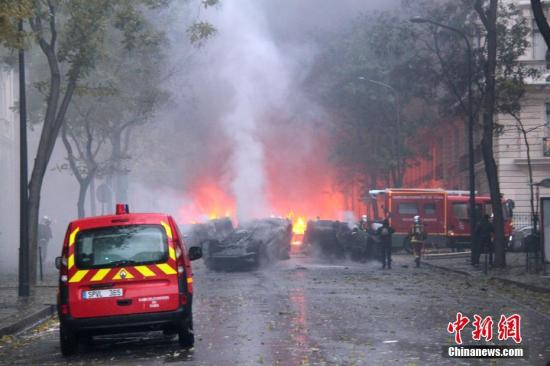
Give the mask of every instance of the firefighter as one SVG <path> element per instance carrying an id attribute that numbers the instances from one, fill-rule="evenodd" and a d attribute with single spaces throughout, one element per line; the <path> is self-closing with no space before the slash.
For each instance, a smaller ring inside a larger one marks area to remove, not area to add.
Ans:
<path id="1" fill-rule="evenodd" d="M 391 269 L 391 261 L 392 239 L 392 235 L 395 231 L 389 224 L 389 220 L 385 219 L 380 227 L 376 230 L 376 234 L 379 239 L 380 245 L 380 252 L 381 256 L 380 256 L 382 263 L 382 268 L 385 269 L 387 264 L 388 269 Z"/>
<path id="2" fill-rule="evenodd" d="M 475 236 L 478 242 L 478 246 L 482 249 L 477 254 L 476 262 L 479 263 L 479 256 L 482 252 L 488 254 L 489 258 L 489 265 L 493 265 L 493 250 L 494 252 L 492 237 L 494 233 L 494 228 L 492 223 L 491 223 L 489 215 L 484 215 L 483 217 L 477 226 L 475 233 Z"/>
<path id="3" fill-rule="evenodd" d="M 368 223 L 368 219 L 367 215 L 362 215 L 361 219 L 359 223 L 359 229 L 365 231 L 367 230 Z"/>
<path id="4" fill-rule="evenodd" d="M 426 240 L 427 236 L 425 229 L 420 216 L 414 216 L 412 225 L 409 234 L 410 240 L 415 258 L 416 267 L 420 267 L 420 259 L 425 240 Z"/>

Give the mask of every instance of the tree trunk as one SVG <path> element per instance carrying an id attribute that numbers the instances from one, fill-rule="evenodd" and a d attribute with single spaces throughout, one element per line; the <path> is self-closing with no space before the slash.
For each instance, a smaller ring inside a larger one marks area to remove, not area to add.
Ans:
<path id="1" fill-rule="evenodd" d="M 113 133 L 112 140 L 112 159 L 114 162 L 113 177 L 113 181 L 115 197 L 115 202 L 122 203 L 126 202 L 127 200 L 126 182 L 124 181 L 125 177 L 123 176 L 127 173 L 124 172 L 123 161 L 124 156 L 122 146 L 122 130 L 118 130 Z"/>
<path id="2" fill-rule="evenodd" d="M 90 181 L 90 188 L 89 192 L 90 192 L 89 198 L 90 202 L 90 210 L 91 216 L 95 216 L 97 215 L 96 204 L 96 199 L 95 190 L 96 192 L 95 183 L 95 177 L 92 177 Z"/>
<path id="3" fill-rule="evenodd" d="M 43 167 L 47 166 L 47 162 L 43 162 L 38 160 L 45 160 L 45 158 L 38 155 L 35 160 L 35 163 L 29 185 L 28 207 L 29 213 L 28 221 L 29 239 L 29 281 L 31 285 L 36 285 L 37 267 L 37 250 L 38 234 L 39 212 L 41 187 L 45 170 Z"/>
<path id="4" fill-rule="evenodd" d="M 79 194 L 78 198 L 77 205 L 78 218 L 82 218 L 85 217 L 85 204 L 86 196 L 91 179 L 89 177 L 81 181 L 79 181 Z"/>
<path id="5" fill-rule="evenodd" d="M 550 48 L 550 27 L 548 23 L 544 14 L 543 7 L 540 0 L 531 0 L 531 6 L 533 13 L 534 18 L 538 28 L 543 37 L 548 48 Z"/>
<path id="6" fill-rule="evenodd" d="M 29 184 L 29 195 L 28 199 L 29 215 L 29 249 L 30 271 L 30 284 L 35 286 L 37 277 L 37 256 L 38 228 L 40 209 L 40 197 L 44 176 L 56 142 L 61 127 L 63 123 L 68 106 L 74 92 L 76 85 L 76 80 L 70 80 L 67 87 L 63 100 L 59 108 L 55 119 L 51 120 L 47 115 L 44 122 Z M 61 86 L 57 83 L 52 83 L 50 89 L 50 94 L 55 94 L 59 95 Z"/>
<path id="7" fill-rule="evenodd" d="M 528 169 L 529 178 L 530 198 L 531 217 L 533 225 L 533 233 L 537 233 L 538 214 L 535 209 L 534 187 L 533 184 L 533 174 L 531 158 L 530 149 L 530 145 L 528 139 L 527 133 L 522 122 L 520 118 L 515 115 L 513 115 L 519 125 L 519 129 L 523 136 L 524 141 L 526 148 L 526 153 Z"/>
<path id="8" fill-rule="evenodd" d="M 497 61 L 497 16 L 498 0 L 490 0 L 486 13 L 481 5 L 481 2 L 476 3 L 476 10 L 481 18 L 487 33 L 487 58 L 484 71 L 486 83 L 485 84 L 485 97 L 483 101 L 483 109 L 482 118 L 483 126 L 482 149 L 486 173 L 489 185 L 492 207 L 494 216 L 493 223 L 494 229 L 495 267 L 505 267 L 505 251 L 504 228 L 502 201 L 499 183 L 497 166 L 494 157 L 493 144 L 495 107 L 496 101 L 495 78 L 495 73 Z"/>

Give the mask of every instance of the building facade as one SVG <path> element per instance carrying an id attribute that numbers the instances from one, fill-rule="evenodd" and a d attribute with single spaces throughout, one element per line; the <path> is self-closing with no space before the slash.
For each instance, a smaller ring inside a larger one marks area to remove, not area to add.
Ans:
<path id="1" fill-rule="evenodd" d="M 497 116 L 496 121 L 502 128 L 502 132 L 495 136 L 495 158 L 498 166 L 501 191 L 508 198 L 514 200 L 516 206 L 515 211 L 518 217 L 529 217 L 531 212 L 530 203 L 531 198 L 528 157 L 527 153 L 529 149 L 533 183 L 537 183 L 546 178 L 550 178 L 550 71 L 546 64 L 545 58 L 547 47 L 533 19 L 530 2 L 525 0 L 514 1 L 521 9 L 523 17 L 528 18 L 532 28 L 529 41 L 531 46 L 520 60 L 528 67 L 535 68 L 541 73 L 539 78 L 526 80 L 527 86 L 525 95 L 521 102 L 521 110 L 518 116 L 519 121 L 512 116 L 502 114 Z M 550 196 L 550 188 L 533 188 L 535 205 L 540 201 L 540 197 Z M 550 14 L 550 4 L 546 2 L 546 15 L 548 19 Z"/>
<path id="2" fill-rule="evenodd" d="M 18 129 L 17 97 L 18 90 L 17 85 L 17 74 L 12 67 L 0 63 L 0 254 L 0 273 L 17 269 L 17 258 L 19 238 L 19 181 L 18 177 L 19 165 L 18 141 L 19 137 Z"/>
<path id="3" fill-rule="evenodd" d="M 515 203 L 515 221 L 521 226 L 529 224 L 531 220 L 531 195 L 527 151 L 529 147 L 533 179 L 533 183 L 537 183 L 546 178 L 550 178 L 550 72 L 545 62 L 546 45 L 533 19 L 529 1 L 523 0 L 513 2 L 520 7 L 523 16 L 528 19 L 532 27 L 529 37 L 530 46 L 520 61 L 529 67 L 539 69 L 540 78 L 526 80 L 527 86 L 525 95 L 521 102 L 521 110 L 518 116 L 519 121 L 511 115 L 501 114 L 495 116 L 495 122 L 502 127 L 494 135 L 494 154 L 498 169 L 501 192 L 506 199 L 512 199 Z M 469 190 L 467 131 L 466 121 L 457 120 L 430 131 L 424 138 L 429 153 L 416 159 L 405 173 L 404 187 L 437 188 Z M 481 131 L 475 131 L 475 159 L 476 190 L 478 194 L 489 195 L 489 189 L 483 162 L 481 148 L 479 144 Z M 533 188 L 535 205 L 543 197 L 550 197 L 550 188 Z M 550 2 L 547 2 L 547 19 L 550 19 Z M 522 130 L 526 131 L 527 145 Z"/>

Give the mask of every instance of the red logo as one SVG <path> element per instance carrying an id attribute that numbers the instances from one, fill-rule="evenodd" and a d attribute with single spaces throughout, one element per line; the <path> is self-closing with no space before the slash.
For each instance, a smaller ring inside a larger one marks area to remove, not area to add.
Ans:
<path id="1" fill-rule="evenodd" d="M 456 317 L 456 321 L 448 324 L 448 329 L 447 327 L 448 332 L 452 334 L 453 332 L 455 335 L 455 343 L 458 344 L 462 344 L 461 332 L 463 329 L 470 321 L 468 317 L 464 317 L 461 312 L 458 312 Z"/>
<path id="2" fill-rule="evenodd" d="M 505 315 L 501 315 L 498 325 L 498 340 L 506 340 L 512 338 L 515 343 L 521 343 L 522 339 L 520 326 L 521 322 L 521 316 L 517 313 L 507 317 Z"/>
<path id="3" fill-rule="evenodd" d="M 475 328 L 472 334 L 472 339 L 478 341 L 484 338 L 487 342 L 492 340 L 493 336 L 493 321 L 491 316 L 487 316 L 482 319 L 482 317 L 476 314 L 474 316 L 474 320 L 472 324 Z"/>
<path id="4" fill-rule="evenodd" d="M 509 316 L 501 315 L 497 326 L 498 330 L 498 340 L 505 341 L 511 338 L 516 343 L 522 343 L 521 328 L 521 316 L 518 314 L 513 314 Z M 483 317 L 479 315 L 475 314 L 473 316 L 474 320 L 471 325 L 475 328 L 472 332 L 472 339 L 475 341 L 479 341 L 483 338 L 487 343 L 493 339 L 493 327 L 494 323 L 491 316 L 487 316 Z M 451 334 L 454 334 L 455 342 L 457 344 L 462 344 L 462 340 L 461 331 L 470 323 L 470 319 L 462 314 L 461 312 L 457 312 L 456 321 L 448 323 L 447 331 Z"/>

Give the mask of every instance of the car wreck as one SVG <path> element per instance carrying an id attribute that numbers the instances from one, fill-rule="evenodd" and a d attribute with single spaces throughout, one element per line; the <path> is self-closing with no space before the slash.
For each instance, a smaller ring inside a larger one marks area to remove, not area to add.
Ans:
<path id="1" fill-rule="evenodd" d="M 352 260 L 362 262 L 375 258 L 379 250 L 378 245 L 378 241 L 374 234 L 375 230 L 380 225 L 377 223 L 371 223 L 371 229 L 367 231 L 361 230 L 357 227 L 352 227 L 349 223 L 340 221 L 330 220 L 309 220 L 306 229 L 304 236 L 304 246 L 308 252 L 323 258 L 331 259 L 343 259 L 348 258 Z"/>
<path id="2" fill-rule="evenodd" d="M 213 270 L 232 270 L 257 268 L 266 265 L 275 261 L 289 258 L 290 245 L 292 236 L 292 225 L 287 219 L 270 218 L 249 221 L 244 223 L 234 230 L 228 235 L 221 239 L 211 239 L 203 243 L 204 253 L 205 251 L 204 260 L 207 267 Z"/>

